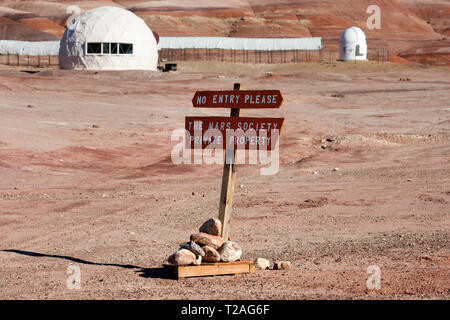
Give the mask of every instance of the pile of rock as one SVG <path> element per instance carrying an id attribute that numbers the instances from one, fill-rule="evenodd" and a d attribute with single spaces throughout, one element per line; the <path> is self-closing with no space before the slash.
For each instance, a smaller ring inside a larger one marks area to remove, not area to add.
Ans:
<path id="1" fill-rule="evenodd" d="M 177 251 L 168 257 L 168 262 L 174 265 L 200 265 L 202 261 L 207 262 L 233 262 L 239 260 L 242 254 L 242 249 L 237 243 L 230 241 L 224 241 L 221 237 L 222 224 L 220 220 L 212 218 L 203 223 L 203 224 L 199 229 L 199 233 L 193 234 L 190 237 L 190 241 L 182 243 Z"/>

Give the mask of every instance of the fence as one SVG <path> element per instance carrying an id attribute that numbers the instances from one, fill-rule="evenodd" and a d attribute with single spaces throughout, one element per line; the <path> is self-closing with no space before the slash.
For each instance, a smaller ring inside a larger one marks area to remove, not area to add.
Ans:
<path id="1" fill-rule="evenodd" d="M 238 63 L 247 63 L 254 64 L 265 63 L 270 64 L 285 63 L 320 62 L 325 62 L 332 63 L 336 61 L 340 58 L 340 51 L 335 49 L 305 50 L 238 50 L 206 49 L 161 49 L 159 56 L 160 61 L 216 61 Z M 389 61 L 389 47 L 382 47 L 369 49 L 367 57 L 369 61 L 385 62 Z"/>
<path id="2" fill-rule="evenodd" d="M 160 62 L 171 61 L 212 61 L 252 64 L 302 63 L 309 62 L 324 62 L 333 63 L 340 58 L 340 51 L 323 49 L 319 50 L 237 50 L 211 49 L 160 49 L 159 58 Z M 58 57 L 54 55 L 44 56 L 38 56 L 10 54 L 0 55 L 0 64 L 16 66 L 32 66 L 37 67 L 54 66 L 59 64 Z M 388 47 L 381 47 L 368 50 L 368 60 L 380 62 L 388 62 L 390 53 Z"/>
<path id="3" fill-rule="evenodd" d="M 214 61 L 238 63 L 249 63 L 253 64 L 264 63 L 270 64 L 275 63 L 289 63 L 306 62 L 321 61 L 322 50 L 239 50 L 211 49 L 161 49 L 159 56 L 160 61 Z"/>
<path id="4" fill-rule="evenodd" d="M 59 65 L 58 56 L 49 55 L 45 56 L 38 55 L 38 56 L 27 55 L 11 54 L 7 54 L 3 55 L 0 55 L 0 64 L 4 64 L 14 66 L 26 66 L 43 67 L 48 66 Z"/>

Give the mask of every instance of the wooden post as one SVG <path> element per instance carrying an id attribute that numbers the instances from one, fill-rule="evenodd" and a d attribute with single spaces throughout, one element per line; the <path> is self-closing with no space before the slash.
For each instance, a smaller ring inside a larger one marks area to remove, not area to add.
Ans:
<path id="1" fill-rule="evenodd" d="M 236 153 L 234 149 L 228 150 L 227 148 L 225 156 L 225 160 L 223 172 L 222 185 L 219 208 L 219 214 L 218 218 L 222 223 L 222 230 L 221 235 L 224 241 L 228 240 L 232 209 L 232 201 L 233 197 L 236 173 Z M 232 108 L 231 110 L 230 117 L 237 117 L 241 116 L 241 109 L 237 108 Z M 243 89 L 239 83 L 235 83 L 234 86 L 234 90 L 238 91 Z"/>

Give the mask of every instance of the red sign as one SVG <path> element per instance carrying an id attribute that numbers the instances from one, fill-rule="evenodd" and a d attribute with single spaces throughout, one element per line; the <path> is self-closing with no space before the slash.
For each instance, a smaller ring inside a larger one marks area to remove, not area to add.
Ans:
<path id="1" fill-rule="evenodd" d="M 194 96 L 193 101 L 193 106 L 198 108 L 202 107 L 209 108 L 279 108 L 283 102 L 283 98 L 279 90 L 269 90 L 247 91 L 232 91 L 197 91 Z"/>
<path id="2" fill-rule="evenodd" d="M 208 146 L 212 148 L 235 149 L 271 149 L 275 144 L 284 123 L 284 118 L 260 118 L 238 117 L 186 117 L 185 122 L 185 129 L 190 133 L 186 140 L 186 148 L 194 148 L 203 149 Z M 272 135 L 277 131 L 278 135 Z"/>

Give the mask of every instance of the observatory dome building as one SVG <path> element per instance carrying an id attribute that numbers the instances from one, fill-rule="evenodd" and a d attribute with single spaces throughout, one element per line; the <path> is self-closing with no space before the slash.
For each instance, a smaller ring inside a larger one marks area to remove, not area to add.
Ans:
<path id="1" fill-rule="evenodd" d="M 72 23 L 66 30 L 60 43 L 59 58 L 60 69 L 91 70 L 156 70 L 158 61 L 157 42 L 153 33 L 143 20 L 130 11 L 116 7 L 105 6 L 90 10 L 75 18 Z"/>
<path id="2" fill-rule="evenodd" d="M 350 61 L 359 60 L 367 60 L 367 47 L 366 36 L 364 32 L 358 27 L 353 26 L 346 29 L 341 36 L 340 41 L 340 60 L 345 61 L 352 60 Z"/>

